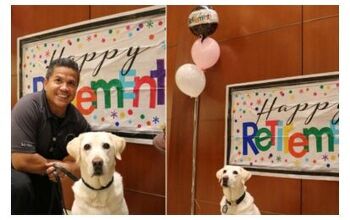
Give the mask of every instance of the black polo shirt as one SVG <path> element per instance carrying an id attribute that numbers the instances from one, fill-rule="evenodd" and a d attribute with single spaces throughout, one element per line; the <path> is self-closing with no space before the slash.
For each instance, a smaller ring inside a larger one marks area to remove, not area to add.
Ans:
<path id="1" fill-rule="evenodd" d="M 59 118 L 51 113 L 46 99 L 45 90 L 37 93 L 29 94 L 20 99 L 14 107 L 11 113 L 11 138 L 12 152 L 37 153 L 48 159 L 56 159 L 61 160 L 68 155 L 66 148 L 68 142 L 79 135 L 80 133 L 90 131 L 91 127 L 78 110 L 71 104 L 69 104 L 64 118 Z"/>

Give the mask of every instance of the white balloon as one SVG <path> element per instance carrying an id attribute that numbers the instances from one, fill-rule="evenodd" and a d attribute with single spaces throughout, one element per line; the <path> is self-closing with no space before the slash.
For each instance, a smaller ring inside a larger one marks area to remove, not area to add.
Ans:
<path id="1" fill-rule="evenodd" d="M 193 97 L 197 97 L 201 94 L 205 87 L 206 81 L 205 75 L 203 71 L 200 68 L 193 64 L 185 64 L 181 66 L 180 66 L 176 72 L 175 79 L 177 85 L 180 90 L 187 95 L 193 98 Z"/>

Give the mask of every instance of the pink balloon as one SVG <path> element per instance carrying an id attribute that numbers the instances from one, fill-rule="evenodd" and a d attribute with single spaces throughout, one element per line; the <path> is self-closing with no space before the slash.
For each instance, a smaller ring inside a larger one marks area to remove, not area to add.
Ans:
<path id="1" fill-rule="evenodd" d="M 220 54 L 220 48 L 217 42 L 213 39 L 209 37 L 206 37 L 202 43 L 202 39 L 199 39 L 195 41 L 192 47 L 191 52 L 192 57 L 193 61 L 199 68 L 203 70 L 207 69 L 211 67 L 218 61 Z"/>

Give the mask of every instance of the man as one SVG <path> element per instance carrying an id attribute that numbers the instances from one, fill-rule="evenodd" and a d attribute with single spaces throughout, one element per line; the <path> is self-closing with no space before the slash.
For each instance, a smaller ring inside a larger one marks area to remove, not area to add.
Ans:
<path id="1" fill-rule="evenodd" d="M 66 146 L 69 141 L 80 134 L 91 130 L 90 125 L 71 103 L 75 96 L 79 81 L 79 71 L 77 63 L 68 58 L 63 58 L 52 61 L 48 68 L 44 84 L 44 90 L 40 92 L 27 95 L 20 99 L 14 107 L 11 116 L 11 160 L 12 164 L 11 175 L 11 214 L 63 214 L 63 208 L 60 202 L 60 197 L 57 193 L 57 185 L 55 175 L 58 174 L 63 177 L 62 173 L 58 173 L 52 165 L 56 163 L 70 171 L 75 171 L 79 170 L 73 159 L 67 153 Z"/>

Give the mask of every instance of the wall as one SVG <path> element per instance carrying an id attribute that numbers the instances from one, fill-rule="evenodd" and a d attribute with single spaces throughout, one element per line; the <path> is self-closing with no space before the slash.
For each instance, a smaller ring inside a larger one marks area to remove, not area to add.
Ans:
<path id="1" fill-rule="evenodd" d="M 150 145 L 141 145 L 129 143 L 122 156 L 123 160 L 117 162 L 117 169 L 123 176 L 126 200 L 129 207 L 130 214 L 165 214 L 165 155 Z M 74 23 L 113 14 L 127 11 L 144 7 L 145 6 L 109 6 L 104 6 L 12 6 L 11 13 L 12 11 L 11 20 L 12 24 L 11 51 L 12 62 L 11 83 L 11 108 L 17 101 L 16 95 L 17 87 L 17 44 L 16 39 L 18 37 Z M 72 184 L 69 180 L 64 181 L 65 201 L 67 207 L 70 208 L 73 200 L 73 195 L 70 188 Z"/>
<path id="2" fill-rule="evenodd" d="M 219 15 L 220 21 L 219 26 L 213 37 L 220 43 L 221 55 L 219 62 L 212 68 L 206 71 L 207 85 L 200 99 L 199 131 L 198 138 L 196 200 L 198 205 L 196 209 L 196 214 L 218 214 L 221 192 L 214 174 L 224 163 L 224 128 L 225 88 L 227 84 L 332 71 L 339 70 L 338 6 L 213 6 Z M 186 21 L 194 6 L 169 6 L 167 10 L 167 50 L 167 132 L 168 136 L 167 173 L 167 206 L 168 214 L 190 214 L 191 164 L 192 152 L 193 112 L 194 100 L 182 94 L 177 88 L 174 82 L 175 70 L 184 63 L 191 63 L 190 49 L 196 38 L 189 32 Z M 250 192 L 254 195 L 256 203 L 264 214 L 338 214 L 339 187 L 338 182 L 319 181 L 273 178 L 254 176 L 247 184 Z M 124 178 L 126 199 L 132 214 L 165 214 L 165 181 L 164 154 L 149 146 L 144 145 L 128 144 L 122 160 L 116 165 Z M 12 6 L 12 70 L 11 75 L 12 80 L 11 107 L 16 103 L 17 80 L 16 65 L 16 41 L 17 37 L 69 24 L 142 7 L 143 6 Z M 71 207 L 72 195 L 69 189 L 71 183 L 65 182 L 66 206 Z"/>
<path id="3" fill-rule="evenodd" d="M 213 6 L 219 16 L 219 25 L 217 31 L 211 36 L 220 43 L 221 53 L 219 61 L 215 66 L 206 71 L 206 88 L 200 97 L 197 160 L 196 191 L 196 214 L 219 214 L 219 203 L 222 193 L 215 176 L 216 171 L 223 166 L 224 160 L 225 98 L 225 87 L 229 84 L 333 71 L 339 71 L 339 51 L 338 6 Z M 191 47 L 196 38 L 191 34 L 186 23 L 193 6 L 169 6 L 167 11 L 168 23 L 168 101 L 168 120 L 167 189 L 167 208 L 168 214 L 189 214 L 191 202 L 191 178 L 193 119 L 194 100 L 181 93 L 176 86 L 174 80 L 176 69 L 186 63 L 192 63 L 190 52 Z M 339 184 L 335 181 L 318 181 L 254 176 L 246 183 L 250 193 L 254 196 L 256 204 L 264 214 L 339 214 Z"/>

